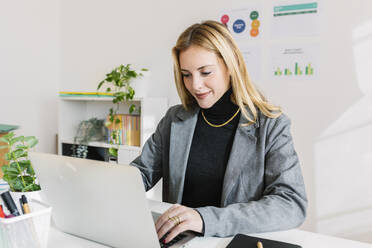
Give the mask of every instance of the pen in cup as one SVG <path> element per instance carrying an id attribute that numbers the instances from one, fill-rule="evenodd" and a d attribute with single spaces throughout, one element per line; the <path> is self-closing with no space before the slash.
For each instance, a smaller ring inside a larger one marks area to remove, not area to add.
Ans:
<path id="1" fill-rule="evenodd" d="M 263 248 L 263 246 L 262 242 L 258 241 L 257 244 L 257 248 Z"/>
<path id="2" fill-rule="evenodd" d="M 19 216 L 20 214 L 17 208 L 15 203 L 12 198 L 9 192 L 10 191 L 7 191 L 1 194 L 1 198 L 2 198 L 5 205 L 11 214 L 15 216 Z"/>
<path id="3" fill-rule="evenodd" d="M 21 209 L 23 214 L 25 214 L 25 211 L 23 206 L 23 202 L 21 198 L 19 199 L 20 207 Z"/>
<path id="4" fill-rule="evenodd" d="M 24 213 L 26 214 L 30 213 L 30 210 L 27 199 L 25 195 L 23 195 L 21 196 L 22 208 L 24 209 Z"/>
<path id="5" fill-rule="evenodd" d="M 2 205 L 0 205 L 0 218 L 5 218 L 5 213 L 3 211 Z"/>

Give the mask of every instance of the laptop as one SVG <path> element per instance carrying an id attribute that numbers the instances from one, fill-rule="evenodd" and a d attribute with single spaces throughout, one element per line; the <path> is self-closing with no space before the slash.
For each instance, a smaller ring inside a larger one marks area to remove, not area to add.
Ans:
<path id="1" fill-rule="evenodd" d="M 55 226 L 61 231 L 113 247 L 121 247 L 156 248 L 163 247 L 157 236 L 154 221 L 160 214 L 152 214 L 149 208 L 140 171 L 135 167 L 127 165 L 115 165 L 105 162 L 42 153 L 30 152 L 29 156 L 41 186 L 43 199 L 53 207 L 52 216 Z M 181 247 L 194 237 L 188 233 L 176 238 L 178 242 L 170 247 Z"/>

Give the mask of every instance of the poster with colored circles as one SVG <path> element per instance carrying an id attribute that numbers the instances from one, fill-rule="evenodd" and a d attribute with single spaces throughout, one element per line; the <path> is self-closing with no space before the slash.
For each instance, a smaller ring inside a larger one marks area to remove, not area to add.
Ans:
<path id="1" fill-rule="evenodd" d="M 259 5 L 255 6 L 251 5 L 253 6 L 243 8 L 226 11 L 221 14 L 219 21 L 223 24 L 229 29 L 233 36 L 235 40 L 248 40 L 257 39 L 262 36 L 262 22 L 263 18 L 261 8 Z"/>

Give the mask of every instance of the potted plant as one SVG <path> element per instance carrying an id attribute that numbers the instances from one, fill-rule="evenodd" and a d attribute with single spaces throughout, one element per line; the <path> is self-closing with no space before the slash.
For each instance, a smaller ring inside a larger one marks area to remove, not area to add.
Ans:
<path id="1" fill-rule="evenodd" d="M 131 85 L 132 80 L 143 76 L 142 71 L 149 71 L 143 67 L 139 72 L 131 69 L 130 64 L 125 65 L 121 65 L 113 69 L 110 73 L 106 74 L 106 78 L 99 83 L 97 89 L 98 91 L 104 84 L 106 87 L 106 93 L 113 93 L 113 101 L 114 107 L 110 108 L 109 113 L 108 121 L 105 123 L 106 127 L 111 126 L 112 124 L 116 125 L 120 124 L 120 119 L 115 117 L 119 109 L 119 104 L 123 102 L 128 102 L 134 98 L 135 92 Z M 112 130 L 110 137 L 110 144 L 115 144 L 119 131 L 117 130 Z M 117 159 L 118 151 L 117 147 L 112 147 L 108 149 L 111 156 Z M 129 107 L 129 113 L 131 114 L 135 109 L 135 105 L 131 104 Z"/>
<path id="2" fill-rule="evenodd" d="M 41 189 L 39 184 L 37 183 L 37 179 L 33 168 L 31 162 L 28 157 L 28 153 L 30 149 L 34 147 L 39 141 L 33 136 L 23 137 L 25 136 L 20 136 L 16 137 L 13 131 L 7 134 L 0 138 L 1 141 L 8 145 L 1 146 L 0 149 L 8 148 L 8 152 L 5 154 L 5 158 L 8 164 L 1 167 L 4 175 L 3 178 L 9 185 L 11 191 L 16 192 L 27 192 L 38 191 Z"/>
<path id="3" fill-rule="evenodd" d="M 26 136 L 28 137 L 20 136 L 16 137 L 13 131 L 9 133 L 0 138 L 0 142 L 1 141 L 7 144 L 0 147 L 0 149 L 8 148 L 8 152 L 5 155 L 5 160 L 9 163 L 2 166 L 3 180 L 7 182 L 9 186 L 11 194 L 19 210 L 20 208 L 19 201 L 15 199 L 20 199 L 23 194 L 28 198 L 31 198 L 40 200 L 41 198 L 40 192 L 41 188 L 37 181 L 36 175 L 31 163 L 28 157 L 28 153 L 30 149 L 34 147 L 39 141 L 33 136 Z"/>

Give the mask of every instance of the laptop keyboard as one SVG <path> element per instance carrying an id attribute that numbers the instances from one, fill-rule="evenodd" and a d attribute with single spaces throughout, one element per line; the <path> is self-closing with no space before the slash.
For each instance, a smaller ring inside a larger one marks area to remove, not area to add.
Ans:
<path id="1" fill-rule="evenodd" d="M 173 239 L 169 242 L 165 244 L 163 242 L 166 237 L 168 234 L 169 233 L 165 234 L 159 241 L 160 245 L 161 248 L 167 248 L 173 245 L 179 241 L 185 238 L 188 235 L 182 234 L 182 233 L 178 235 Z"/>

